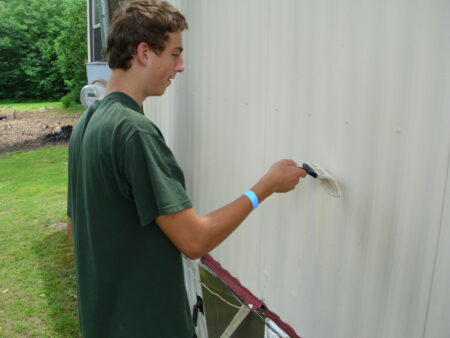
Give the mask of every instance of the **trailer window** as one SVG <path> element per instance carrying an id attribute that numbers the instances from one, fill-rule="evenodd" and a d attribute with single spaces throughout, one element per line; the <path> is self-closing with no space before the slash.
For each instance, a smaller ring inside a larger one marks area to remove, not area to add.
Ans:
<path id="1" fill-rule="evenodd" d="M 117 7 L 118 8 L 122 5 L 124 1 L 122 0 L 110 0 L 108 1 L 109 17 L 109 21 L 111 21 L 115 11 L 116 11 Z"/>
<path id="2" fill-rule="evenodd" d="M 101 5 L 100 1 L 94 1 L 93 16 L 93 25 L 95 28 L 100 27 L 101 23 L 101 15 L 102 17 Z"/>
<path id="3" fill-rule="evenodd" d="M 106 40 L 109 24 L 115 11 L 124 1 L 122 0 L 89 0 L 90 33 L 90 62 L 106 62 Z"/>
<path id="4" fill-rule="evenodd" d="M 91 58 L 90 62 L 102 62 L 106 61 L 106 34 L 108 22 L 107 18 L 108 18 L 105 5 L 105 0 L 90 0 L 90 12 L 89 10 L 90 18 L 90 36 Z"/>

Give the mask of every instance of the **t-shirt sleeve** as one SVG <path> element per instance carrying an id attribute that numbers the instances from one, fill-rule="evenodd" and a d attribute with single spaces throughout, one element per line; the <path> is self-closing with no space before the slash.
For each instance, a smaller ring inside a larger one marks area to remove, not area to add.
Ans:
<path id="1" fill-rule="evenodd" d="M 165 143 L 162 137 L 142 131 L 139 131 L 134 133 L 126 143 L 122 160 L 125 178 L 131 189 L 132 196 L 138 213 L 141 225 L 144 226 L 150 224 L 158 216 L 164 215 L 183 210 L 192 206 L 191 202 L 185 191 L 184 184 L 184 176 L 171 151 Z"/>

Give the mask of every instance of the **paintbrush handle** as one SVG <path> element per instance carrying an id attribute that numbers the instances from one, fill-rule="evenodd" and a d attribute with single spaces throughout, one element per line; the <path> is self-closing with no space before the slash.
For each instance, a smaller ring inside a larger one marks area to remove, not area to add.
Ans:
<path id="1" fill-rule="evenodd" d="M 307 173 L 308 174 L 314 178 L 317 178 L 318 176 L 318 175 L 307 163 L 303 163 L 302 167 L 298 167 L 306 171 Z"/>

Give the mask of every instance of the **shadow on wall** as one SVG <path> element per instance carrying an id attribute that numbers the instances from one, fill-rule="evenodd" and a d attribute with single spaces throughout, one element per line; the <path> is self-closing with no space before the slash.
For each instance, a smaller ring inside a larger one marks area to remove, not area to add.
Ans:
<path id="1" fill-rule="evenodd" d="M 38 259 L 38 265 L 44 284 L 44 294 L 40 296 L 47 298 L 48 310 L 51 323 L 48 325 L 53 325 L 54 332 L 59 337 L 81 337 L 78 324 L 74 259 L 72 243 L 68 240 L 65 229 L 65 224 L 61 223 L 54 226 L 59 230 L 50 235 L 34 242 L 32 248 L 34 253 Z M 60 229 L 64 227 L 64 230 Z"/>

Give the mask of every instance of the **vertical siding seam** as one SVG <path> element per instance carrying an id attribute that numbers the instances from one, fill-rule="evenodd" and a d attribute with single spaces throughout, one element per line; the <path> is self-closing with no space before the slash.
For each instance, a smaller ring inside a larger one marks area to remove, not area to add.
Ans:
<path id="1" fill-rule="evenodd" d="M 269 109 L 268 110 L 269 96 L 269 83 L 268 79 L 269 75 L 270 43 L 270 0 L 268 0 L 265 7 L 267 12 L 266 39 L 267 42 L 265 46 L 266 50 L 265 54 L 266 56 L 265 65 L 264 70 L 265 68 L 266 79 L 264 89 L 265 98 L 264 111 L 264 119 L 262 136 L 263 138 L 263 163 L 265 167 L 267 160 L 267 128 Z M 259 234 L 259 238 L 260 248 L 258 260 L 258 272 L 259 280 L 264 280 L 264 278 L 261 278 L 262 269 L 261 260 L 264 249 L 265 244 L 263 241 L 264 238 L 263 233 L 264 229 L 260 227 Z M 262 293 L 265 299 L 265 285 L 261 285 L 258 281 L 258 286 Z M 259 215 L 259 219 L 263 219 L 261 215 Z"/>
<path id="2" fill-rule="evenodd" d="M 425 317 L 425 323 L 423 333 L 423 338 L 425 338 L 427 330 L 429 319 L 429 311 L 430 313 L 432 295 L 438 257 L 440 244 L 440 239 L 442 231 L 443 223 L 444 219 L 445 207 L 447 203 L 447 199 L 449 198 L 446 187 L 448 186 L 449 177 L 450 169 L 450 149 L 449 147 L 448 154 L 447 171 L 447 175 L 444 184 L 444 192 L 443 194 L 440 221 L 437 239 L 432 272 L 427 306 Z"/>

